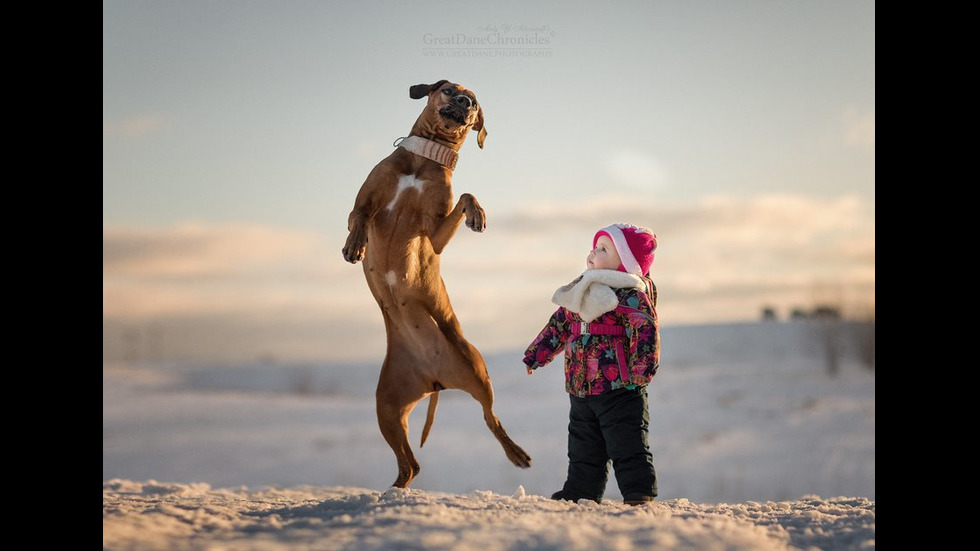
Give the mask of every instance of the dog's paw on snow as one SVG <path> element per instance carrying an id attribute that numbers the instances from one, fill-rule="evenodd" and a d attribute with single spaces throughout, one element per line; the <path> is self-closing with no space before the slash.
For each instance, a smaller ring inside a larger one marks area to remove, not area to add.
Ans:
<path id="1" fill-rule="evenodd" d="M 412 495 L 412 490 L 405 488 L 401 488 L 393 486 L 381 494 L 380 499 L 382 501 L 390 501 L 408 498 L 408 497 Z"/>

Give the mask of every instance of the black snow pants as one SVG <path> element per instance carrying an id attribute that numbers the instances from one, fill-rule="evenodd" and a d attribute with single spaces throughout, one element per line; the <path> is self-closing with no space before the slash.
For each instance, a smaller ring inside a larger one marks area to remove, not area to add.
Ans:
<path id="1" fill-rule="evenodd" d="M 599 502 L 604 494 L 608 476 L 608 467 L 611 462 L 620 491 L 625 501 L 656 497 L 658 492 L 656 474 L 648 442 L 649 414 L 646 386 L 633 389 L 619 389 L 596 396 L 578 397 L 570 395 L 568 450 L 569 463 L 567 479 L 560 494 L 565 499 L 589 499 Z"/>

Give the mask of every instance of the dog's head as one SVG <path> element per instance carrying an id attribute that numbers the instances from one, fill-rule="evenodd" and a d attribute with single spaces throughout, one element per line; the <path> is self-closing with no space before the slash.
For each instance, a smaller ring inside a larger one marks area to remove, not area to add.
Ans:
<path id="1" fill-rule="evenodd" d="M 461 144 L 470 128 L 478 132 L 478 146 L 482 149 L 487 133 L 484 124 L 484 117 L 482 106 L 478 103 L 474 93 L 460 85 L 443 79 L 433 84 L 419 84 L 410 87 L 410 96 L 413 100 L 428 97 L 427 107 L 416 124 L 417 129 L 422 122 L 425 130 L 451 142 Z"/>

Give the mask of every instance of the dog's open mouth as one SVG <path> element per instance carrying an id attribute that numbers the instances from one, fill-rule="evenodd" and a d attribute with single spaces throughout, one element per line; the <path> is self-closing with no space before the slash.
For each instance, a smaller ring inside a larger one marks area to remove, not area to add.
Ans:
<path id="1" fill-rule="evenodd" d="M 440 109 L 439 114 L 444 118 L 452 120 L 461 125 L 466 124 L 466 112 L 459 109 L 450 104 Z"/>

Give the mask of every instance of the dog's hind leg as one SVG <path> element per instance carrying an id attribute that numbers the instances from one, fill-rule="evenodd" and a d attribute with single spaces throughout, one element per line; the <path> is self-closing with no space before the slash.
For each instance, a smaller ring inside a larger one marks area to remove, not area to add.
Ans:
<path id="1" fill-rule="evenodd" d="M 419 474 L 421 468 L 410 446 L 408 438 L 408 418 L 415 404 L 413 403 L 400 405 L 383 402 L 379 400 L 377 404 L 377 411 L 380 429 L 385 439 L 395 454 L 398 467 L 398 475 L 392 486 L 404 488 Z"/>
<path id="2" fill-rule="evenodd" d="M 447 378 L 447 387 L 460 389 L 468 393 L 481 404 L 485 421 L 488 427 L 501 444 L 509 460 L 515 465 L 522 468 L 528 468 L 531 464 L 531 457 L 510 438 L 493 410 L 494 393 L 484 360 L 477 350 L 459 334 L 457 350 L 461 353 L 457 356 L 459 364 L 453 369 L 451 378 Z"/>
<path id="3" fill-rule="evenodd" d="M 382 376 L 377 390 L 376 401 L 377 417 L 382 435 L 393 451 L 396 457 L 398 468 L 398 474 L 393 486 L 404 488 L 418 475 L 421 469 L 410 445 L 408 437 L 409 425 L 409 415 L 423 395 L 415 392 L 411 385 L 400 384 L 388 377 Z"/>
<path id="4" fill-rule="evenodd" d="M 501 444 L 509 460 L 515 465 L 522 468 L 527 468 L 531 466 L 531 457 L 509 437 L 499 419 L 493 411 L 493 390 L 486 372 L 484 367 L 482 381 L 477 381 L 477 385 L 464 389 L 479 402 L 483 408 L 484 419 L 488 427 Z"/>

